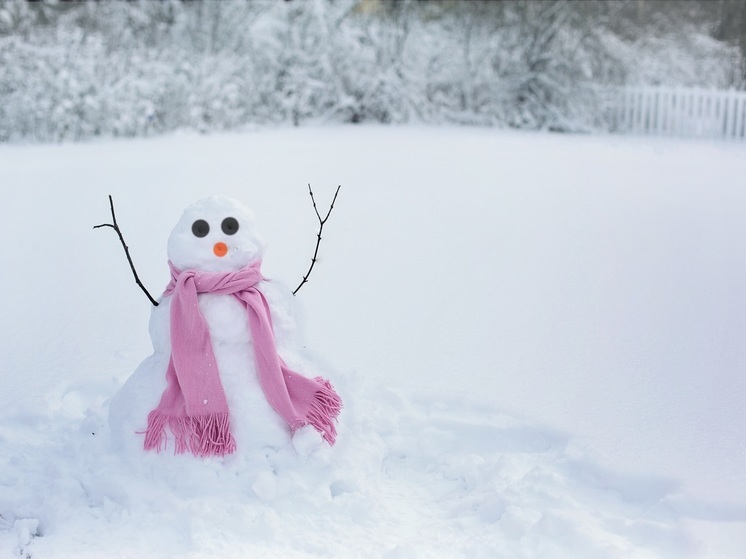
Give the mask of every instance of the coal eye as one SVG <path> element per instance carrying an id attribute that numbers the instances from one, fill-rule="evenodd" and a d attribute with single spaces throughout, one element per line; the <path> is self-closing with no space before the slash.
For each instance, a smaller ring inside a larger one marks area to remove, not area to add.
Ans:
<path id="1" fill-rule="evenodd" d="M 227 235 L 232 235 L 236 233 L 239 228 L 239 224 L 237 220 L 232 217 L 228 217 L 223 220 L 221 226 L 223 232 Z"/>
<path id="2" fill-rule="evenodd" d="M 200 238 L 204 237 L 209 233 L 210 229 L 209 224 L 204 220 L 199 219 L 195 221 L 192 226 L 192 231 L 195 236 Z"/>

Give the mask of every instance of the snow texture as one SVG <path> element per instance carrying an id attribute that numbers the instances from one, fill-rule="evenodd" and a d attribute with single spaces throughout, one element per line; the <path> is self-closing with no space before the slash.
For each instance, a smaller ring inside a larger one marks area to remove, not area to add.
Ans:
<path id="1" fill-rule="evenodd" d="M 135 557 L 607 557 L 736 559 L 746 547 L 745 409 L 746 267 L 742 146 L 662 139 L 636 140 L 449 128 L 358 127 L 287 130 L 203 137 L 180 134 L 156 139 L 42 147 L 0 146 L 4 193 L 0 240 L 2 311 L 0 349 L 0 557 L 62 558 Z M 107 194 L 113 194 L 117 216 L 144 283 L 157 294 L 168 282 L 167 239 L 183 208 L 218 191 L 249 204 L 266 241 L 264 272 L 278 288 L 271 300 L 283 354 L 292 366 L 330 378 L 345 402 L 336 446 L 320 445 L 306 432 L 280 444 L 260 442 L 235 457 L 200 459 L 187 455 L 147 453 L 121 442 L 115 404 L 162 338 L 148 333 L 149 303 L 134 283 L 115 234 L 90 227 L 109 220 Z M 321 209 L 341 182 L 342 188 L 322 241 L 321 259 L 297 298 L 288 293 L 308 266 L 318 224 L 305 190 L 310 181 Z"/>

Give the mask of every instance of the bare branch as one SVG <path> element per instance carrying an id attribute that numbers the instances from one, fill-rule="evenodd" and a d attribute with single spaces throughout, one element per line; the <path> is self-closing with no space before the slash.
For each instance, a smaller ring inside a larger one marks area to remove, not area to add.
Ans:
<path id="1" fill-rule="evenodd" d="M 310 196 L 312 200 L 314 210 L 317 216 L 319 223 L 319 229 L 317 235 L 317 240 L 310 267 L 297 288 L 293 292 L 293 296 L 297 293 L 303 285 L 307 282 L 317 260 L 322 234 L 323 228 L 332 211 L 340 189 L 342 185 L 338 185 L 329 209 L 324 218 L 322 218 L 318 210 L 314 195 L 312 191 L 310 183 L 308 185 Z"/>
<path id="2" fill-rule="evenodd" d="M 138 275 L 129 252 L 128 246 L 126 244 L 120 229 L 117 223 L 114 208 L 113 200 L 111 195 L 109 195 L 110 206 L 113 223 L 104 223 L 93 227 L 94 229 L 106 227 L 109 227 L 115 230 L 124 249 L 126 256 L 135 279 L 136 284 L 140 287 L 154 306 L 158 306 L 158 302 L 154 299 L 142 283 Z"/>

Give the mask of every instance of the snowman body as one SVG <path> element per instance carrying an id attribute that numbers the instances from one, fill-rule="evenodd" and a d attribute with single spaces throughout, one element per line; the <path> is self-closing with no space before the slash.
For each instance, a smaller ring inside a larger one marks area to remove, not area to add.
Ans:
<path id="1" fill-rule="evenodd" d="M 199 309 L 207 325 L 214 354 L 229 410 L 232 435 L 237 443 L 234 459 L 291 446 L 291 430 L 283 418 L 270 406 L 259 382 L 254 356 L 254 347 L 244 306 L 232 295 L 205 293 L 198 295 Z M 168 258 L 178 270 L 193 270 L 203 272 L 236 272 L 263 256 L 264 244 L 254 225 L 253 218 L 249 210 L 233 200 L 223 197 L 212 197 L 195 204 L 186 210 L 169 237 Z M 150 331 L 154 352 L 137 369 L 110 402 L 110 427 L 115 444 L 131 455 L 144 453 L 142 432 L 146 429 L 149 412 L 156 407 L 166 386 L 166 372 L 171 354 L 170 308 L 172 296 L 164 295 L 151 313 Z M 281 287 L 264 279 L 258 286 L 270 302 L 270 308 L 283 298 Z M 173 440 L 168 440 L 166 452 L 173 453 Z"/>

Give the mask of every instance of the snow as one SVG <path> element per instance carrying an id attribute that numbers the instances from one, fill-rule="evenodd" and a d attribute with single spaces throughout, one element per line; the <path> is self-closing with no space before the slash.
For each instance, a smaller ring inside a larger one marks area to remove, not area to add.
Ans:
<path id="1" fill-rule="evenodd" d="M 3 307 L 0 349 L 0 556 L 35 557 L 324 557 L 739 557 L 746 546 L 745 350 L 746 320 L 743 189 L 746 161 L 741 144 L 673 140 L 539 134 L 450 127 L 331 127 L 269 130 L 207 136 L 179 134 L 154 139 L 51 146 L 0 146 L 4 213 L 0 229 Z M 143 282 L 157 295 L 167 284 L 166 242 L 184 207 L 211 194 L 225 194 L 248 204 L 267 243 L 263 272 L 293 290 L 308 267 L 318 224 L 306 191 L 310 182 L 322 211 L 342 184 L 313 275 L 277 320 L 301 346 L 291 359 L 308 362 L 331 380 L 345 401 L 336 446 L 316 448 L 306 439 L 275 454 L 262 447 L 239 465 L 212 459 L 116 451 L 106 422 L 110 399 L 153 350 L 148 330 L 150 304 L 134 283 L 114 232 L 91 227 L 110 220 L 107 195 L 112 193 L 119 221 Z"/>

